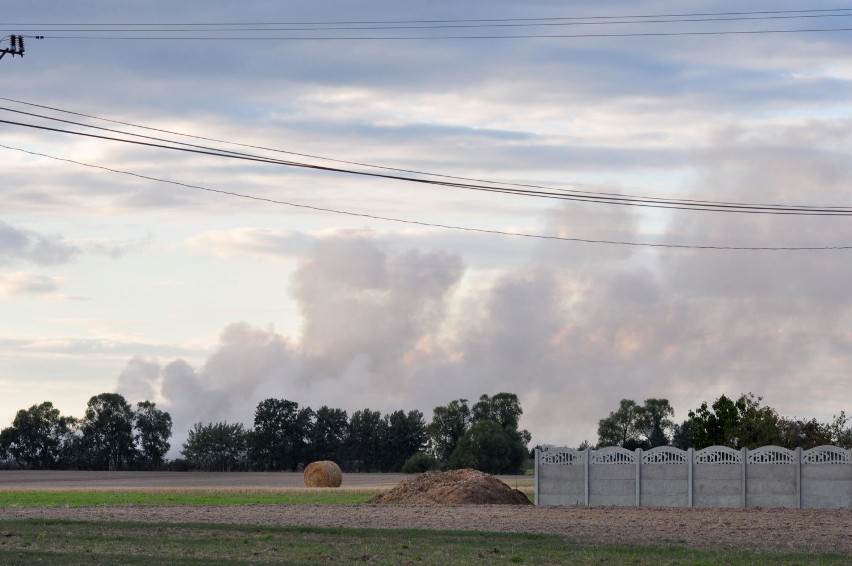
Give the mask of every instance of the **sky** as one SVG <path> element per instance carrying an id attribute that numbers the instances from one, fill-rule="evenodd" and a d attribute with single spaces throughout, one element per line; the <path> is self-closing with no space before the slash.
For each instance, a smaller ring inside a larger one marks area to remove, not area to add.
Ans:
<path id="1" fill-rule="evenodd" d="M 132 403 L 152 399 L 174 417 L 173 457 L 194 422 L 238 421 L 250 425 L 257 402 L 272 397 L 348 410 L 422 410 L 428 422 L 435 406 L 505 391 L 518 394 L 533 442 L 572 446 L 596 438 L 597 423 L 624 399 L 668 398 L 679 422 L 702 402 L 753 391 L 782 415 L 826 421 L 852 406 L 852 249 L 794 250 L 706 249 L 852 246 L 850 217 L 754 214 L 648 208 L 497 193 L 169 150 L 0 123 L 0 427 L 8 426 L 18 410 L 49 400 L 65 414 L 80 417 L 93 394 L 118 391 Z M 729 21 L 691 21 L 709 16 L 655 16 L 743 12 L 741 1 L 615 2 L 487 1 L 408 3 L 382 1 L 111 3 L 78 1 L 6 5 L 0 34 L 45 35 L 26 39 L 26 55 L 1 59 L 0 120 L 92 133 L 97 131 L 51 118 L 302 163 L 388 173 L 334 160 L 567 191 L 775 205 L 852 206 L 852 31 L 718 34 L 714 32 L 852 28 L 852 3 L 827 0 L 814 8 L 849 12 L 753 15 Z M 502 23 L 557 23 L 535 18 L 582 18 L 570 26 L 292 31 L 168 31 L 203 24 L 338 22 L 513 20 Z M 801 2 L 756 0 L 749 11 L 803 10 Z M 413 39 L 455 35 L 593 35 L 499 39 Z M 406 37 L 402 39 L 247 39 L 282 37 Z M 553 237 L 549 239 L 445 228 L 436 225 Z M 203 35 L 244 39 L 173 39 Z M 212 138 L 204 141 L 162 131 Z"/>

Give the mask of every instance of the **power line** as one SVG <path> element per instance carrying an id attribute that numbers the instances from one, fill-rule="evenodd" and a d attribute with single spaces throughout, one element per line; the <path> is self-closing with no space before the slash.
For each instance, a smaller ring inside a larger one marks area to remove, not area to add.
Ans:
<path id="1" fill-rule="evenodd" d="M 43 23 L 0 23 L 0 26 L 5 25 L 25 26 L 23 25 L 54 26 L 70 25 L 77 26 L 126 26 L 130 25 L 149 26 L 169 25 L 174 26 L 219 26 L 242 25 L 348 25 L 389 24 L 427 24 L 493 22 L 555 21 L 600 20 L 606 20 L 622 18 L 665 18 L 690 17 L 735 16 L 775 15 L 784 14 L 813 14 L 835 12 L 850 12 L 852 8 L 824 8 L 817 9 L 782 10 L 764 11 L 739 11 L 630 15 L 521 18 L 461 19 L 409 20 L 347 21 L 311 21 L 281 22 L 228 22 L 158 23 L 119 23 L 115 22 L 99 23 L 63 23 L 59 24 Z"/>
<path id="2" fill-rule="evenodd" d="M 304 24 L 312 27 L 271 27 L 285 24 L 199 24 L 195 26 L 174 24 L 159 24 L 167 27 L 152 27 L 158 24 L 128 24 L 124 27 L 107 27 L 96 24 L 82 24 L 78 27 L 52 28 L 50 32 L 94 32 L 98 33 L 117 32 L 123 33 L 184 32 L 242 32 L 265 31 L 338 31 L 413 30 L 454 29 L 511 28 L 542 27 L 561 27 L 599 25 L 664 24 L 679 23 L 731 22 L 850 17 L 851 13 L 792 15 L 680 18 L 658 19 L 623 19 L 584 21 L 554 21 L 499 23 L 456 23 L 405 25 L 347 25 L 325 24 Z M 42 27 L 33 30 L 25 29 L 20 31 L 42 31 Z M 241 27 L 243 26 L 263 26 L 261 27 Z M 289 24 L 296 26 L 301 24 Z"/>
<path id="3" fill-rule="evenodd" d="M 152 181 L 267 203 L 342 215 L 427 227 L 488 234 L 570 242 L 670 249 L 735 251 L 835 251 L 852 249 L 852 246 L 779 246 L 775 247 L 763 246 L 727 246 L 672 244 L 591 239 L 505 231 L 436 223 L 397 218 L 323 207 L 255 196 L 163 179 L 107 167 L 90 164 L 78 161 L 0 144 L 0 148 L 11 150 L 59 161 Z"/>
<path id="4" fill-rule="evenodd" d="M 106 118 L 59 108 L 22 101 L 0 96 L 0 100 L 57 112 L 140 129 L 206 141 L 302 157 L 331 162 L 383 170 L 478 183 L 535 189 L 557 191 L 557 189 L 540 185 L 487 180 L 476 178 L 449 175 L 410 169 L 392 167 L 362 162 L 345 160 L 260 146 L 178 132 Z M 744 206 L 773 208 L 816 209 L 839 209 L 850 208 L 841 206 L 786 205 L 691 199 L 667 199 L 639 195 L 586 191 L 572 189 L 561 191 L 569 194 L 602 197 L 628 198 L 641 200 L 674 202 L 701 205 L 728 205 L 736 207 Z M 76 122 L 68 122 L 80 125 L 85 125 Z M 123 132 L 127 135 L 139 135 Z M 62 121 L 54 118 L 47 119 Z M 21 112 L 7 109 L 7 111 Z M 97 127 L 86 125 L 86 127 Z"/>
<path id="5" fill-rule="evenodd" d="M 133 140 L 5 120 L 0 120 L 0 123 L 104 140 L 190 153 L 317 170 L 416 183 L 490 192 L 511 194 L 521 196 L 639 207 L 714 212 L 730 212 L 752 214 L 827 216 L 852 216 L 852 208 L 844 207 L 797 207 L 785 205 L 760 205 L 711 203 L 706 201 L 700 204 L 689 202 L 680 202 L 675 199 L 656 199 L 625 197 L 595 196 L 587 194 L 555 193 L 544 191 L 521 190 L 513 188 L 423 179 L 380 173 L 369 172 L 268 158 L 249 154 L 230 152 L 188 144 L 182 144 L 189 147 L 178 147 L 145 141 Z"/>
<path id="6" fill-rule="evenodd" d="M 444 40 L 496 40 L 519 39 L 561 39 L 667 37 L 698 36 L 751 35 L 852 32 L 850 27 L 838 27 L 834 28 L 812 28 L 769 30 L 730 30 L 708 31 L 654 32 L 575 34 L 527 34 L 505 35 L 444 35 L 422 36 L 254 36 L 201 36 L 197 37 L 181 36 L 158 36 L 136 37 L 73 35 L 42 35 L 47 39 L 123 41 L 141 41 L 145 40 L 158 41 L 295 41 L 421 41 Z"/>

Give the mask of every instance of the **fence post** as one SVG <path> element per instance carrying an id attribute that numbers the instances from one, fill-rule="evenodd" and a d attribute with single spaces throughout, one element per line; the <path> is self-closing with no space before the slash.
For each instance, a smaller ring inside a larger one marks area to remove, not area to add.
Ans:
<path id="1" fill-rule="evenodd" d="M 591 450 L 588 446 L 585 450 L 584 467 L 584 490 L 585 506 L 589 506 L 590 502 L 589 491 L 589 485 L 590 481 L 589 474 L 589 469 L 591 454 Z"/>
<path id="2" fill-rule="evenodd" d="M 747 508 L 747 472 L 748 450 L 747 448 L 743 448 L 741 453 L 742 467 L 742 477 L 741 481 L 742 487 L 741 503 L 743 508 Z"/>
<path id="3" fill-rule="evenodd" d="M 539 462 L 541 453 L 540 448 L 535 448 L 534 467 L 534 503 L 537 507 L 540 503 L 539 494 Z"/>
<path id="4" fill-rule="evenodd" d="M 694 451 L 695 450 L 691 447 L 687 449 L 688 469 L 688 507 L 693 508 L 693 495 L 694 491 L 693 484 Z"/>
<path id="5" fill-rule="evenodd" d="M 639 507 L 641 506 L 641 472 L 642 450 L 641 448 L 637 448 L 635 452 L 635 468 L 636 492 L 635 496 L 636 506 Z"/>
<path id="6" fill-rule="evenodd" d="M 796 457 L 797 479 L 797 496 L 798 508 L 802 509 L 802 463 L 803 453 L 802 447 L 796 447 Z"/>

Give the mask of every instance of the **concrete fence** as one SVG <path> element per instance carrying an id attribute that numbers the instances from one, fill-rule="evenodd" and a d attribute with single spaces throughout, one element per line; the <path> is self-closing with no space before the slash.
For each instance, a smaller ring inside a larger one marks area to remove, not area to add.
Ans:
<path id="1" fill-rule="evenodd" d="M 718 445 L 697 451 L 665 447 L 631 451 L 618 447 L 579 451 L 567 448 L 536 449 L 535 462 L 535 500 L 537 505 L 635 506 L 672 507 L 749 507 L 852 508 L 852 451 L 834 446 L 822 446 L 807 450 L 790 450 L 776 446 L 737 450 Z"/>

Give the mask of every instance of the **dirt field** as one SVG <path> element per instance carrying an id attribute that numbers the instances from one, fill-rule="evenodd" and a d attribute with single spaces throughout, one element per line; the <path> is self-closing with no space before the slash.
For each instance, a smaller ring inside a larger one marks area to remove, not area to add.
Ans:
<path id="1" fill-rule="evenodd" d="M 852 510 L 668 509 L 546 507 L 451 505 L 325 505 L 307 506 L 241 505 L 237 506 L 140 506 L 61 508 L 2 508 L 0 514 L 4 518 L 56 518 L 80 520 L 191 522 L 349 527 L 475 530 L 555 533 L 576 540 L 592 542 L 667 543 L 696 548 L 730 547 L 759 551 L 813 551 L 846 553 L 852 557 Z M 46 473 L 0 472 L 0 489 L 170 489 L 199 487 L 212 490 L 294 488 L 299 474 L 145 474 L 123 473 L 102 475 L 90 474 Z M 388 488 L 397 483 L 402 475 L 347 474 L 343 485 Z M 518 478 L 523 485 L 528 478 Z"/>
<path id="2" fill-rule="evenodd" d="M 205 489 L 226 491 L 235 490 L 299 488 L 304 486 L 303 473 L 277 473 L 255 472 L 232 473 L 178 472 L 88 472 L 66 471 L 0 471 L 0 490 L 51 490 L 110 490 L 183 489 Z M 391 489 L 407 476 L 403 474 L 344 474 L 343 487 L 357 487 L 365 489 Z M 533 478 L 520 478 L 531 485 Z"/>

